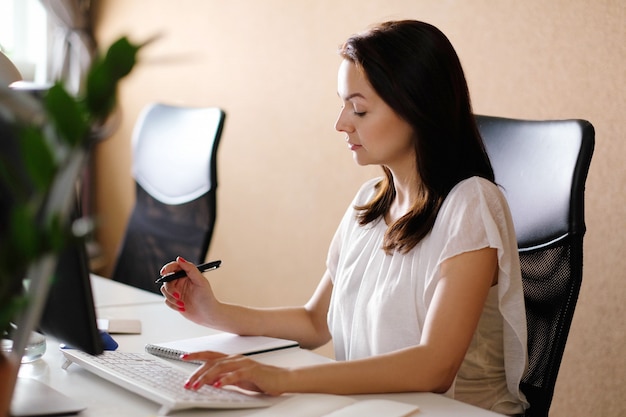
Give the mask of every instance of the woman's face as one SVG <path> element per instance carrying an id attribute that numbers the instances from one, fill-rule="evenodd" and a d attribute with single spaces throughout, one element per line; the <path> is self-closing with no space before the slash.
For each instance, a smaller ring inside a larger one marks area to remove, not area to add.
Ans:
<path id="1" fill-rule="evenodd" d="M 414 131 L 408 122 L 398 116 L 377 94 L 367 79 L 364 73 L 358 70 L 354 63 L 348 60 L 343 60 L 338 71 L 338 94 L 343 103 L 341 111 L 335 124 L 335 130 L 346 133 L 346 140 L 356 162 L 360 165 L 368 165 L 373 164 L 384 165 L 393 170 L 398 169 L 407 164 L 413 165 L 415 160 L 413 140 Z"/>

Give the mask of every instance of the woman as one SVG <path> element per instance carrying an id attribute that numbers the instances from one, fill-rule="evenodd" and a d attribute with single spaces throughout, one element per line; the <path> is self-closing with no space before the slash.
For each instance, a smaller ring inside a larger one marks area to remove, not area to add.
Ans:
<path id="1" fill-rule="evenodd" d="M 326 271 L 311 299 L 302 307 L 258 309 L 219 302 L 195 266 L 180 258 L 162 268 L 162 275 L 182 268 L 190 278 L 164 284 L 162 289 L 167 305 L 197 323 L 244 335 L 265 335 L 296 340 L 304 348 L 315 348 L 333 340 L 337 362 L 290 370 L 261 364 L 248 357 L 230 357 L 214 352 L 191 353 L 185 359 L 207 361 L 188 380 L 186 387 L 194 390 L 204 384 L 233 385 L 274 395 L 286 392 L 319 392 L 346 394 L 421 391 L 445 393 L 460 400 L 506 414 L 522 414 L 527 404 L 518 387 L 526 362 L 526 335 L 524 306 L 514 230 L 506 201 L 494 182 L 494 176 L 473 117 L 467 86 L 458 57 L 448 39 L 436 27 L 417 21 L 387 22 L 348 39 L 339 52 L 343 59 L 338 72 L 338 93 L 343 103 L 335 128 L 346 135 L 348 146 L 359 165 L 380 164 L 385 175 L 364 184 L 346 213 L 330 245 Z"/>

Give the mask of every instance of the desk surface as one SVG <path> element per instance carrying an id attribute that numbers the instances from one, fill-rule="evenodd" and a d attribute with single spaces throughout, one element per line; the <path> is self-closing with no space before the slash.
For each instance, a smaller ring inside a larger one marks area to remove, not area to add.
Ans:
<path id="1" fill-rule="evenodd" d="M 128 306 L 135 306 L 145 304 L 163 304 L 163 296 L 154 293 L 133 287 L 108 279 L 93 275 L 92 276 L 91 282 L 94 301 L 96 308 L 105 307 Z"/>
<path id="2" fill-rule="evenodd" d="M 215 331 L 192 323 L 165 306 L 160 296 L 95 276 L 92 281 L 98 318 L 140 319 L 142 323 L 142 333 L 138 335 L 113 335 L 123 351 L 143 351 L 145 344 L 201 336 Z M 116 416 L 121 417 L 156 416 L 159 409 L 158 405 L 106 381 L 75 365 L 70 366 L 66 372 L 61 367 L 65 359 L 58 349 L 58 344 L 48 339 L 48 348 L 43 358 L 30 364 L 23 364 L 20 370 L 20 376 L 38 379 L 71 398 L 86 405 L 87 409 L 79 413 L 80 417 Z M 385 398 L 416 404 L 420 407 L 419 416 L 445 416 L 486 417 L 499 415 L 436 394 L 428 393 L 395 394 L 352 396 L 357 399 L 376 398 Z M 330 360 L 311 351 L 296 348 L 256 355 L 257 359 L 263 362 L 280 366 L 300 366 L 326 362 Z M 252 414 L 254 410 L 187 410 L 173 413 L 174 417 L 209 415 L 217 417 L 238 417 Z M 191 371 L 195 365 L 175 362 Z M 284 400 L 287 396 L 270 399 L 277 402 Z"/>

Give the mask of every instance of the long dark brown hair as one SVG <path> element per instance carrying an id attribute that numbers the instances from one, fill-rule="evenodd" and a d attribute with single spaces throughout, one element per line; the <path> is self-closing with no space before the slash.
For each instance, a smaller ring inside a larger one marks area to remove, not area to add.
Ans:
<path id="1" fill-rule="evenodd" d="M 447 37 L 437 28 L 427 23 L 411 20 L 385 22 L 351 37 L 341 46 L 339 52 L 342 57 L 353 62 L 364 74 L 378 95 L 401 117 L 413 126 L 417 173 L 421 183 L 420 195 L 409 211 L 388 228 L 383 247 L 388 254 L 395 250 L 407 252 L 420 242 L 431 230 L 442 203 L 452 188 L 461 181 L 472 176 L 479 176 L 494 182 L 494 175 L 473 115 L 467 84 L 459 58 Z M 359 224 L 365 225 L 382 217 L 387 213 L 396 194 L 391 171 L 383 165 L 385 178 L 377 184 L 377 194 L 369 203 L 357 207 Z"/>

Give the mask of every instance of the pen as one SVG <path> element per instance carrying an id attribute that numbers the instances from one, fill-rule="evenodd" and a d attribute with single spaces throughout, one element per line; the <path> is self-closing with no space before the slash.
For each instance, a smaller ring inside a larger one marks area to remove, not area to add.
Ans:
<path id="1" fill-rule="evenodd" d="M 181 278 L 186 277 L 186 272 L 182 270 L 175 272 L 161 276 L 154 282 L 159 284 L 172 281 Z M 200 264 L 196 266 L 200 272 L 204 272 L 216 269 L 220 266 L 222 260 L 218 260 L 212 261 L 206 263 Z"/>

